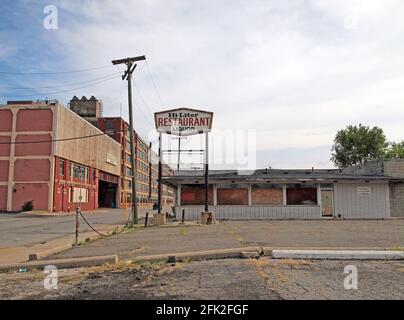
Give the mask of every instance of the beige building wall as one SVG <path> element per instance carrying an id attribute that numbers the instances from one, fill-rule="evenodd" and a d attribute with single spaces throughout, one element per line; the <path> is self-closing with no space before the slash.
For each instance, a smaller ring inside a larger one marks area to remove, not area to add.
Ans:
<path id="1" fill-rule="evenodd" d="M 93 136 L 88 138 L 75 140 L 59 141 L 54 145 L 55 155 L 76 162 L 94 167 L 98 169 L 114 175 L 120 176 L 121 152 L 121 145 L 72 111 L 62 106 L 57 105 L 55 110 L 56 118 L 55 130 L 56 134 L 55 136 L 56 140 L 67 139 L 74 137 Z"/>

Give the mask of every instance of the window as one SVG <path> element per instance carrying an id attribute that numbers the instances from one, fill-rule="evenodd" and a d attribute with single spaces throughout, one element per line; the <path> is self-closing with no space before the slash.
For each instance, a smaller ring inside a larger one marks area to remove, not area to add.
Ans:
<path id="1" fill-rule="evenodd" d="M 131 156 L 128 154 L 126 154 L 126 161 L 127 163 L 131 163 Z"/>
<path id="2" fill-rule="evenodd" d="M 293 184 L 291 185 L 287 185 L 286 195 L 287 201 L 287 205 L 317 205 L 317 188 L 315 185 L 297 184 Z"/>
<path id="3" fill-rule="evenodd" d="M 125 167 L 125 172 L 126 176 L 132 176 L 132 169 L 128 167 Z"/>
<path id="4" fill-rule="evenodd" d="M 251 187 L 251 199 L 253 205 L 283 205 L 283 185 L 276 184 L 272 184 L 266 183 L 268 184 L 253 184 Z"/>
<path id="5" fill-rule="evenodd" d="M 108 130 L 114 129 L 114 123 L 111 121 L 107 121 L 106 124 L 106 129 L 110 129 Z"/>
<path id="6" fill-rule="evenodd" d="M 59 173 L 61 177 L 62 175 L 62 178 L 65 174 L 65 161 L 61 159 L 59 161 Z"/>
<path id="7" fill-rule="evenodd" d="M 74 187 L 73 190 L 72 201 L 70 202 L 77 203 L 84 203 L 88 202 L 88 189 L 84 188 L 80 188 Z"/>
<path id="8" fill-rule="evenodd" d="M 88 178 L 88 171 L 86 174 L 86 168 L 82 166 L 75 164 L 73 166 L 73 177 L 77 179 L 83 179 Z"/>

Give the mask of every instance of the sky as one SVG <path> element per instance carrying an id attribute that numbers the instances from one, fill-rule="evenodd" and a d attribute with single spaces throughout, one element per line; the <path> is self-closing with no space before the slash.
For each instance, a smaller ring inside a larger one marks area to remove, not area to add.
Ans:
<path id="1" fill-rule="evenodd" d="M 134 73 L 134 121 L 136 129 L 143 137 L 155 141 L 152 113 L 166 109 L 186 106 L 215 112 L 210 140 L 212 151 L 210 157 L 215 168 L 233 168 L 242 166 L 282 168 L 329 168 L 333 139 L 337 131 L 350 124 L 361 124 L 382 127 L 389 141 L 404 141 L 404 22 L 404 2 L 399 0 L 172 0 L 107 1 L 103 0 L 65 1 L 19 1 L 3 0 L 0 4 L 0 103 L 13 100 L 57 99 L 66 105 L 73 96 L 95 96 L 103 101 L 105 116 L 121 116 L 127 120 L 127 87 L 120 77 L 123 67 L 112 66 L 111 60 L 131 56 L 146 55 L 147 63 L 141 61 Z M 57 9 L 57 29 L 44 28 L 44 7 L 53 4 Z M 200 136 L 182 142 L 190 148 L 204 143 Z M 21 72 L 35 73 L 71 71 L 96 68 L 85 72 L 69 72 L 58 74 L 9 74 Z M 218 154 L 229 148 L 233 151 L 224 156 Z"/>

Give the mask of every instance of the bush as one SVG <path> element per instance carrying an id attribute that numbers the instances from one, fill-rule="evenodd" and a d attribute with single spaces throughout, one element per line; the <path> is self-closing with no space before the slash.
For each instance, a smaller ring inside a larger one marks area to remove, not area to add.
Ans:
<path id="1" fill-rule="evenodd" d="M 32 211 L 34 208 L 33 204 L 33 200 L 29 201 L 28 201 L 24 203 L 22 207 L 22 211 Z"/>

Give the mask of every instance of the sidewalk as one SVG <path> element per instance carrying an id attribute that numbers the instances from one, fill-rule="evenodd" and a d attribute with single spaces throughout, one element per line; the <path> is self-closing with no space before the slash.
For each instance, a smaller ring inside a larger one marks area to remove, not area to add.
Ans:
<path id="1" fill-rule="evenodd" d="M 68 213 L 52 213 L 36 211 L 16 214 L 8 214 L 0 217 L 0 264 L 5 264 L 26 262 L 30 254 L 36 254 L 39 260 L 71 248 L 74 241 L 75 215 L 75 211 Z M 83 213 L 89 223 L 102 233 L 108 234 L 117 228 L 120 230 L 127 221 L 130 210 L 126 213 L 124 209 L 111 209 L 103 208 L 95 211 L 85 211 Z M 90 229 L 80 215 L 79 219 L 80 223 L 79 242 L 83 243 L 87 240 L 95 240 L 102 237 Z M 147 211 L 152 218 L 154 211 L 146 208 L 139 208 L 138 213 L 139 221 L 143 222 Z"/>
<path id="2" fill-rule="evenodd" d="M 74 234 L 44 242 L 31 245 L 19 246 L 14 247 L 0 248 L 0 265 L 3 264 L 19 263 L 28 261 L 29 255 L 33 254 L 37 255 L 37 259 L 44 259 L 52 255 L 71 249 L 75 241 L 75 237 Z M 79 233 L 79 243 L 83 244 L 89 241 L 93 241 L 101 238 L 100 235 L 93 231 Z M 96 227 L 99 232 L 107 234 L 118 228 L 122 228 L 122 226 L 102 225 L 97 225 Z"/>

